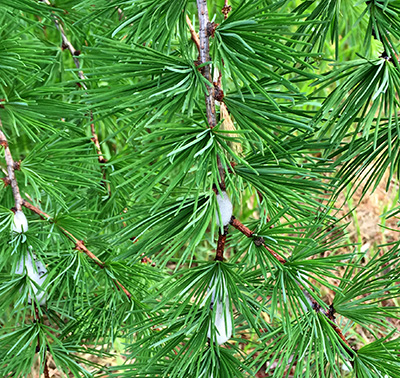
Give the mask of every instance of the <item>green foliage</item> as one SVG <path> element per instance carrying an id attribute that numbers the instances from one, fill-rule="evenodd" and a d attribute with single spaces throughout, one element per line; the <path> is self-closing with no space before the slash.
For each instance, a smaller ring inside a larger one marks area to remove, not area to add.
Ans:
<path id="1" fill-rule="evenodd" d="M 349 184 L 355 192 L 363 181 L 363 196 L 386 178 L 388 187 L 399 177 L 400 7 L 399 0 L 348 1 L 249 0 L 228 2 L 233 8 L 226 18 L 222 15 L 223 0 L 208 0 L 209 24 L 210 62 L 201 62 L 185 16 L 199 29 L 197 2 L 184 0 L 51 0 L 2 0 L 0 12 L 0 129 L 6 137 L 0 152 L 0 377 L 46 375 L 50 356 L 61 373 L 76 377 L 112 377 L 231 378 L 265 376 L 277 378 L 400 377 L 398 330 L 392 325 L 399 317 L 399 246 L 397 240 L 376 254 L 360 253 L 346 241 L 344 216 L 337 199 Z M 14 170 L 29 227 L 23 234 L 13 231 L 16 184 L 7 180 L 10 170 Z M 216 126 L 210 129 L 206 104 L 209 87 L 223 90 L 215 105 Z M 234 207 L 230 225 L 219 225 L 223 211 L 215 194 L 224 192 Z M 362 329 L 373 341 L 361 347 L 351 338 Z M 101 359 L 121 353 L 125 360 L 107 368 Z M 215 83 L 202 76 L 207 65 Z M 10 167 L 7 146 L 16 164 Z M 71 56 L 69 42 L 78 50 Z M 43 277 L 35 266 L 45 266 Z"/>

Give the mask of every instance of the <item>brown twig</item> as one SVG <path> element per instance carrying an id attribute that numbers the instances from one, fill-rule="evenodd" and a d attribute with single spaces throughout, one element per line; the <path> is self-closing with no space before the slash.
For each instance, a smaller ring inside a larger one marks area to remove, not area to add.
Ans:
<path id="1" fill-rule="evenodd" d="M 208 11 L 207 6 L 207 0 L 197 0 L 197 4 L 199 21 L 199 33 L 200 49 L 199 53 L 200 59 L 200 65 L 211 61 L 209 52 L 210 48 L 209 43 L 209 36 L 207 32 L 209 21 Z M 212 82 L 211 71 L 210 64 L 206 64 L 202 69 L 202 74 L 211 85 L 207 85 L 207 93 L 205 96 L 208 123 L 210 128 L 214 128 L 217 123 L 216 119 L 216 115 L 214 93 L 214 88 Z"/>
<path id="2" fill-rule="evenodd" d="M 193 37 L 193 34 L 197 36 L 191 23 L 189 18 L 187 17 L 188 24 L 191 31 L 192 37 L 199 49 L 199 63 L 203 64 L 211 61 L 209 50 L 210 50 L 209 41 L 210 34 L 209 30 L 211 24 L 209 20 L 207 5 L 207 0 L 197 0 L 198 15 L 200 27 L 199 28 L 199 39 L 198 43 Z M 214 87 L 212 79 L 210 64 L 208 64 L 203 67 L 201 72 L 208 82 L 211 84 L 207 86 L 207 93 L 205 96 L 207 119 L 210 128 L 214 128 L 217 124 L 215 104 Z M 220 178 L 220 183 L 219 185 L 222 190 L 225 190 L 225 170 L 222 165 L 220 157 L 217 154 L 217 161 Z"/>
<path id="3" fill-rule="evenodd" d="M 51 219 L 50 215 L 49 215 L 27 201 L 25 200 L 23 200 L 22 203 L 23 206 L 34 212 L 42 217 L 42 218 Z"/>
<path id="4" fill-rule="evenodd" d="M 37 306 L 35 302 L 34 303 L 35 318 L 37 322 L 40 322 L 41 320 L 38 307 Z M 40 348 L 40 340 L 38 337 L 38 345 Z"/>
<path id="5" fill-rule="evenodd" d="M 255 237 L 254 232 L 244 225 L 238 220 L 234 217 L 232 217 L 230 224 L 239 231 L 249 238 L 254 238 L 254 243 L 258 246 L 263 245 L 274 258 L 281 263 L 285 265 L 286 260 L 266 245 L 264 239 L 261 237 Z M 332 328 L 337 334 L 340 338 L 345 344 L 345 348 L 351 356 L 354 356 L 356 352 L 350 345 L 344 336 L 342 332 L 338 326 L 334 322 L 333 309 L 327 312 L 321 311 L 321 307 L 312 297 L 307 291 L 305 294 L 312 302 L 314 310 L 324 315 L 329 319 L 329 323 Z M 297 284 L 300 286 L 300 283 Z"/>
<path id="6" fill-rule="evenodd" d="M 191 38 L 195 44 L 198 50 L 198 51 L 200 55 L 200 42 L 199 37 L 194 28 L 188 15 L 186 15 L 186 21 L 189 27 L 189 29 L 191 34 Z"/>
<path id="7" fill-rule="evenodd" d="M 91 113 L 91 123 L 90 127 L 91 127 L 92 138 L 91 138 L 93 142 L 95 145 L 97 151 L 99 163 L 102 164 L 106 163 L 107 161 L 104 157 L 102 153 L 101 147 L 99 141 L 98 136 L 95 130 L 94 120 L 92 112 Z"/>
<path id="8" fill-rule="evenodd" d="M 57 29 L 59 30 L 62 38 L 62 45 L 63 47 L 68 49 L 70 52 L 73 58 L 75 65 L 79 71 L 78 72 L 78 76 L 79 76 L 81 80 L 85 80 L 86 78 L 84 74 L 80 69 L 80 63 L 78 58 L 76 57 L 80 55 L 80 51 L 75 49 L 74 47 L 67 37 L 62 25 L 56 17 L 57 16 L 53 15 L 53 19 Z M 50 6 L 52 5 L 49 0 L 42 0 L 46 5 Z M 81 83 L 82 87 L 86 90 L 87 90 L 85 83 Z"/>
<path id="9" fill-rule="evenodd" d="M 3 182 L 5 187 L 11 184 L 11 180 L 7 177 L 9 176 L 0 178 Z"/>
<path id="10" fill-rule="evenodd" d="M 224 255 L 225 245 L 227 237 L 228 231 L 228 225 L 226 226 L 224 226 L 224 232 L 223 234 L 219 233 L 219 236 L 217 246 L 215 261 L 223 261 Z"/>
<path id="11" fill-rule="evenodd" d="M 252 231 L 247 227 L 240 222 L 239 220 L 234 217 L 232 217 L 231 224 L 232 226 L 241 232 L 246 236 L 249 238 L 255 236 L 253 231 Z M 283 264 L 287 261 L 284 259 L 278 254 L 266 245 L 264 239 L 261 237 L 255 237 L 254 240 L 255 244 L 259 245 L 263 245 L 271 255 L 281 263 Z"/>
<path id="12" fill-rule="evenodd" d="M 357 350 L 353 349 L 350 345 L 340 329 L 336 324 L 331 321 L 330 320 L 329 324 L 331 327 L 337 334 L 340 338 L 345 344 L 345 348 L 346 350 L 352 357 L 356 355 Z"/>
<path id="13" fill-rule="evenodd" d="M 220 181 L 219 186 L 222 191 L 224 191 L 226 190 L 225 177 L 225 170 L 222 164 L 220 156 L 217 153 L 217 161 L 218 169 L 220 177 Z"/>
<path id="14" fill-rule="evenodd" d="M 8 181 L 11 186 L 15 202 L 15 211 L 21 211 L 22 207 L 23 200 L 21 196 L 17 181 L 15 175 L 15 163 L 13 159 L 9 148 L 7 139 L 5 135 L 1 129 L 3 126 L 0 118 L 0 145 L 4 147 L 5 160 L 7 166 Z M 5 184 L 7 180 L 4 180 Z"/>
<path id="15" fill-rule="evenodd" d="M 71 240 L 75 243 L 75 248 L 78 250 L 83 252 L 97 264 L 101 269 L 105 269 L 105 264 L 94 254 L 86 247 L 83 241 L 78 239 L 71 233 L 63 227 L 59 226 L 60 230 Z M 52 219 L 52 217 L 35 206 L 29 202 L 23 199 L 22 205 L 37 214 L 43 218 L 50 220 Z M 118 280 L 114 280 L 118 288 L 122 290 L 126 294 L 129 299 L 131 298 L 131 294 Z"/>
<path id="16" fill-rule="evenodd" d="M 84 81 L 87 79 L 82 70 L 78 57 L 80 54 L 80 50 L 75 49 L 75 48 L 70 41 L 67 36 L 65 32 L 63 27 L 54 14 L 53 19 L 55 24 L 61 35 L 62 39 L 62 47 L 68 49 L 78 70 L 78 75 L 82 82 L 78 83 L 86 92 L 88 89 Z M 98 136 L 95 130 L 92 112 L 90 116 L 91 126 L 92 140 L 94 144 L 97 151 L 99 163 L 103 165 L 106 161 L 103 155 L 100 145 Z M 47 5 L 51 6 L 50 0 L 41 0 Z"/>

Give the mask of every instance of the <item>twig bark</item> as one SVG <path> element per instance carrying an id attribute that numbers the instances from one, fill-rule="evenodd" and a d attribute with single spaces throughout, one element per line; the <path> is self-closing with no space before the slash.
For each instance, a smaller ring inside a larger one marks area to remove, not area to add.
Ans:
<path id="1" fill-rule="evenodd" d="M 226 134 L 227 137 L 237 137 L 237 134 L 235 126 L 230 116 L 229 112 L 225 103 L 224 102 L 220 102 L 220 119 L 224 121 L 220 127 L 220 131 L 221 130 L 231 131 L 233 133 Z M 227 141 L 228 144 L 237 155 L 241 155 L 243 151 L 243 148 L 241 143 L 240 142 L 232 141 Z M 215 89 L 219 88 L 220 90 L 221 86 L 221 83 L 219 83 Z"/>
<path id="2" fill-rule="evenodd" d="M 222 235 L 220 232 L 217 244 L 217 247 L 215 260 L 218 261 L 223 261 L 224 255 L 225 245 L 228 233 L 228 226 L 225 226 L 224 228 L 224 232 Z"/>
<path id="3" fill-rule="evenodd" d="M 99 163 L 102 164 L 106 163 L 107 161 L 104 157 L 102 153 L 101 147 L 99 141 L 98 136 L 95 130 L 95 127 L 93 121 L 94 121 L 92 111 L 91 114 L 91 126 L 90 124 L 92 136 L 92 140 L 96 148 L 98 156 Z"/>
<path id="4" fill-rule="evenodd" d="M 219 186 L 222 191 L 224 191 L 226 190 L 225 177 L 225 170 L 222 164 L 221 159 L 219 155 L 217 155 L 217 162 L 219 174 L 220 175 L 220 179 Z"/>
<path id="5" fill-rule="evenodd" d="M 200 59 L 200 65 L 211 61 L 209 52 L 210 48 L 209 43 L 209 36 L 207 31 L 209 22 L 209 19 L 207 5 L 207 0 L 197 0 L 197 4 L 199 21 L 199 35 L 200 49 L 199 53 Z M 210 64 L 206 64 L 202 69 L 202 74 L 211 85 L 207 85 L 207 93 L 205 96 L 208 123 L 210 128 L 214 128 L 217 123 L 216 119 L 216 115 L 214 93 L 214 89 L 212 83 L 211 67 Z"/>
<path id="6" fill-rule="evenodd" d="M 191 23 L 189 18 L 187 16 L 187 21 L 192 34 L 192 38 L 198 47 L 199 49 L 199 63 L 203 64 L 207 62 L 211 62 L 210 53 L 209 36 L 209 27 L 210 25 L 207 4 L 207 0 L 197 0 L 197 4 L 199 21 L 199 39 L 198 43 L 193 35 L 197 36 Z M 212 79 L 211 68 L 210 64 L 206 64 L 201 70 L 202 74 L 211 85 L 207 85 L 207 93 L 205 97 L 207 117 L 208 123 L 210 128 L 214 128 L 217 124 L 216 111 L 215 106 L 214 87 Z M 217 154 L 217 161 L 220 178 L 220 188 L 225 191 L 225 171 L 222 165 L 220 157 Z"/>
<path id="7" fill-rule="evenodd" d="M 199 53 L 200 55 L 200 42 L 199 37 L 194 28 L 188 15 L 186 15 L 186 21 L 189 27 L 190 33 L 191 33 L 191 37 L 196 46 Z"/>
<path id="8" fill-rule="evenodd" d="M 3 126 L 0 118 L 0 145 L 4 146 L 5 159 L 6 163 L 9 182 L 11 186 L 15 202 L 15 207 L 16 211 L 21 211 L 22 207 L 23 200 L 21 196 L 20 192 L 15 175 L 15 163 L 13 159 L 9 148 L 7 139 L 5 135 L 1 129 Z"/>
<path id="9" fill-rule="evenodd" d="M 83 241 L 78 239 L 70 232 L 63 227 L 59 226 L 60 230 L 71 240 L 75 243 L 75 248 L 78 250 L 83 252 L 97 264 L 101 269 L 105 269 L 105 264 L 94 254 L 86 247 Z M 52 219 L 52 217 L 35 206 L 29 202 L 23 199 L 22 205 L 35 213 L 39 215 L 43 218 L 50 220 Z M 118 280 L 114 280 L 118 288 L 122 290 L 126 294 L 129 299 L 131 298 L 131 294 Z"/>
<path id="10" fill-rule="evenodd" d="M 232 216 L 231 224 L 232 226 L 241 232 L 246 236 L 249 238 L 254 237 L 254 232 L 244 225 L 237 219 L 233 217 Z M 254 241 L 256 245 L 263 245 L 272 256 L 278 261 L 283 264 L 287 261 L 266 245 L 264 239 L 261 237 L 255 237 Z"/>

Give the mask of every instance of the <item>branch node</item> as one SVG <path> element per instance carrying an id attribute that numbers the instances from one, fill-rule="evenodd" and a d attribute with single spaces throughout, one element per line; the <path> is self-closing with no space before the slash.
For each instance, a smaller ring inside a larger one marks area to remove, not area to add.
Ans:
<path id="1" fill-rule="evenodd" d="M 210 37 L 214 38 L 215 36 L 215 31 L 219 24 L 212 22 L 208 22 L 207 25 L 207 36 Z"/>
<path id="2" fill-rule="evenodd" d="M 232 6 L 225 4 L 221 11 L 224 15 L 224 19 L 227 19 L 228 15 L 232 10 Z"/>
<path id="3" fill-rule="evenodd" d="M 385 60 L 394 64 L 395 61 L 393 56 L 389 56 L 388 52 L 385 50 L 380 56 L 380 58 Z M 398 62 L 400 63 L 400 58 L 395 53 L 395 56 Z"/>
<path id="4" fill-rule="evenodd" d="M 258 247 L 259 247 L 265 244 L 265 241 L 263 237 L 259 236 L 254 236 L 254 244 Z"/>
<path id="5" fill-rule="evenodd" d="M 20 170 L 21 166 L 21 160 L 17 161 L 19 162 L 15 161 L 14 160 L 13 168 L 14 166 L 14 170 Z"/>
<path id="6" fill-rule="evenodd" d="M 329 309 L 326 313 L 327 317 L 332 321 L 335 322 L 336 318 L 334 315 L 335 314 L 335 310 L 333 304 L 330 304 Z"/>
<path id="7" fill-rule="evenodd" d="M 320 312 L 321 308 L 321 306 L 317 303 L 319 302 L 313 301 L 312 303 L 312 307 L 315 312 Z"/>
<path id="8" fill-rule="evenodd" d="M 153 267 L 157 266 L 156 265 L 152 260 L 152 259 L 146 256 L 143 255 L 145 254 L 142 254 L 143 258 L 142 256 L 141 263 L 146 264 L 148 264 L 152 266 Z"/>
<path id="9" fill-rule="evenodd" d="M 75 244 L 75 248 L 76 250 L 83 251 L 85 246 L 85 242 L 82 240 L 77 240 Z"/>
<path id="10" fill-rule="evenodd" d="M 222 89 L 219 87 L 217 83 L 214 83 L 214 97 L 216 101 L 222 102 L 224 97 L 224 93 Z"/>
<path id="11" fill-rule="evenodd" d="M 238 164 L 235 162 L 230 162 L 230 167 L 228 167 L 228 173 L 229 173 L 233 174 L 234 172 L 234 167 Z"/>
<path id="12" fill-rule="evenodd" d="M 6 187 L 11 184 L 11 180 L 7 177 L 2 177 L 4 178 L 0 178 L 3 182 L 5 187 Z"/>
<path id="13" fill-rule="evenodd" d="M 8 148 L 8 142 L 6 140 L 0 139 L 0 145 L 5 148 Z"/>

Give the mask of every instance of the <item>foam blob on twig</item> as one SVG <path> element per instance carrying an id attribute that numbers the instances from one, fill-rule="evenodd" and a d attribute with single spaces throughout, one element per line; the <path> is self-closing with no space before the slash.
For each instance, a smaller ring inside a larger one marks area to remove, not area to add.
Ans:
<path id="1" fill-rule="evenodd" d="M 220 345 L 228 341 L 232 336 L 233 325 L 232 322 L 232 317 L 229 305 L 229 299 L 226 284 L 223 278 L 223 283 L 220 287 L 218 291 L 218 296 L 216 293 L 216 288 L 213 288 L 212 291 L 211 308 L 215 314 L 215 319 L 214 323 L 215 327 L 214 341 L 219 345 Z M 212 339 L 211 336 L 213 332 L 212 327 L 212 322 L 210 321 L 209 329 L 207 334 L 208 338 Z M 212 281 L 210 285 L 212 287 Z"/>
<path id="2" fill-rule="evenodd" d="M 27 231 L 28 229 L 28 223 L 27 219 L 25 215 L 22 211 L 18 210 L 20 211 L 16 211 L 14 215 L 13 225 L 13 231 L 17 233 L 23 233 Z"/>
<path id="3" fill-rule="evenodd" d="M 46 304 L 46 294 L 44 288 L 42 288 L 43 282 L 45 281 L 45 277 L 47 273 L 47 269 L 40 260 L 38 260 L 34 254 L 28 253 L 27 255 L 21 258 L 19 262 L 15 273 L 20 275 L 27 274 L 30 279 L 30 284 L 35 297 L 40 305 L 43 306 Z M 32 300 L 30 293 L 28 299 L 28 303 L 31 304 Z M 40 289 L 37 287 L 39 285 Z"/>
<path id="4" fill-rule="evenodd" d="M 223 226 L 224 226 L 228 225 L 231 220 L 233 212 L 233 207 L 231 202 L 226 192 L 222 191 L 220 195 L 219 192 L 216 196 L 218 206 L 220 215 L 217 210 L 216 214 L 217 224 L 219 227 L 220 225 L 220 220 Z"/>

